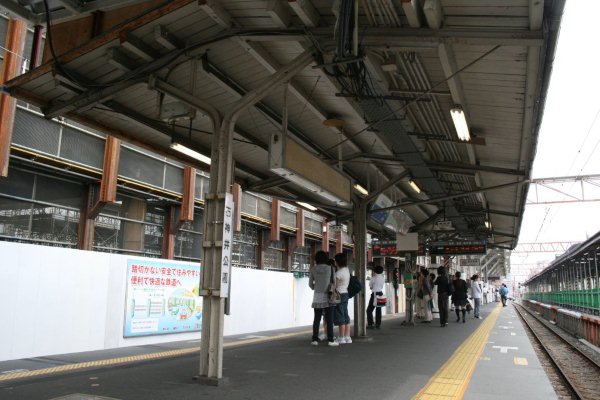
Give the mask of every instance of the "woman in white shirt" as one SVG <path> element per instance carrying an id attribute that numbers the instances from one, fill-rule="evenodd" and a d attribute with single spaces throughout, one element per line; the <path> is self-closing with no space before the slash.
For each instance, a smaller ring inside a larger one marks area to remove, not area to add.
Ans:
<path id="1" fill-rule="evenodd" d="M 348 312 L 348 303 L 349 297 L 348 290 L 348 286 L 350 279 L 350 273 L 347 264 L 347 258 L 345 254 L 339 253 L 335 255 L 335 262 L 338 268 L 336 272 L 336 286 L 341 296 L 341 302 L 336 305 L 334 312 L 334 325 L 339 326 L 339 335 L 337 339 L 338 343 L 343 344 L 349 344 L 353 342 L 350 336 L 350 320 Z"/>
<path id="2" fill-rule="evenodd" d="M 471 278 L 471 291 L 472 297 L 474 301 L 474 318 L 481 319 L 480 314 L 480 308 L 482 299 L 482 295 L 483 291 L 479 280 L 479 276 L 476 274 Z"/>
<path id="3" fill-rule="evenodd" d="M 376 266 L 374 269 L 374 274 L 371 279 L 369 283 L 370 288 L 372 292 L 370 298 L 368 306 L 366 311 L 368 324 L 367 329 L 374 329 L 372 328 L 380 329 L 382 312 L 380 307 L 375 307 L 375 294 L 379 295 L 383 295 L 383 289 L 385 281 L 384 279 L 383 272 L 384 270 L 382 266 Z M 375 323 L 374 325 L 372 312 L 376 309 Z"/>

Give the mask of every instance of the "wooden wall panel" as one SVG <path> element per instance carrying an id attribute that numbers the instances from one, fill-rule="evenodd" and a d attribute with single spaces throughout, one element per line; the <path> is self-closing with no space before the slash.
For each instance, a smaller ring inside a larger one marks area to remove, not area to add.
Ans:
<path id="1" fill-rule="evenodd" d="M 193 221 L 194 217 L 195 192 L 196 174 L 196 169 L 186 165 L 184 168 L 183 187 L 180 221 L 185 222 L 189 221 Z"/>
<path id="2" fill-rule="evenodd" d="M 105 147 L 103 170 L 103 175 L 101 181 L 99 203 L 112 203 L 116 201 L 118 172 L 120 153 L 120 147 L 121 141 L 112 136 L 107 136 Z"/>
<path id="3" fill-rule="evenodd" d="M 270 241 L 278 241 L 280 238 L 280 201 L 273 197 L 271 205 L 272 209 L 270 237 Z"/>
<path id="4" fill-rule="evenodd" d="M 57 57 L 88 42 L 95 37 L 110 30 L 120 24 L 136 16 L 140 16 L 147 11 L 165 2 L 162 0 L 153 0 L 146 2 L 121 8 L 104 12 L 98 12 L 94 15 L 89 15 L 83 16 L 77 19 L 64 22 L 52 26 L 52 32 L 54 49 Z M 48 40 L 44 47 L 43 64 L 49 61 L 53 58 L 50 50 Z M 72 33 L 77 31 L 77 36 Z M 190 3 L 185 1 L 179 3 Z"/>
<path id="5" fill-rule="evenodd" d="M 23 55 L 26 36 L 26 22 L 10 18 L 8 24 L 7 36 L 4 45 L 6 49 L 0 73 L 0 83 L 3 83 L 19 75 L 21 71 L 21 58 L 17 55 Z M 10 148 L 12 141 L 16 103 L 16 99 L 0 93 L 0 176 L 5 177 L 8 175 L 8 169 L 10 153 Z"/>

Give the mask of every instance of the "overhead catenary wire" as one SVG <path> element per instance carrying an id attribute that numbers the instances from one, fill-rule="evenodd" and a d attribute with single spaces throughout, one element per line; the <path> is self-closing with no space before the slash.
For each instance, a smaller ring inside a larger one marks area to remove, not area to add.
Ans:
<path id="1" fill-rule="evenodd" d="M 541 223 L 536 236 L 535 242 L 537 242 L 544 228 L 544 226 L 551 226 L 551 224 L 558 213 L 562 205 L 558 204 L 556 208 L 554 205 L 549 205 L 546 210 L 544 217 Z M 581 144 L 581 145 L 573 159 L 571 165 L 568 170 L 568 175 L 575 164 L 584 147 L 586 142 L 592 131 L 600 114 L 600 107 L 595 115 L 593 120 L 589 127 L 586 135 Z M 600 138 L 599 138 L 593 148 L 588 157 L 576 175 L 581 176 L 583 171 L 595 153 L 597 149 L 600 144 Z M 569 190 L 575 185 L 575 181 L 570 185 Z M 551 216 L 550 213 L 552 211 L 554 212 Z M 549 214 L 551 218 L 548 219 Z M 549 223 L 546 225 L 546 221 Z"/>
<path id="2" fill-rule="evenodd" d="M 574 157 L 572 162 L 568 170 L 568 175 L 570 175 L 572 169 L 581 153 L 586 142 L 591 133 L 594 126 L 600 114 L 600 107 L 594 117 L 591 124 L 588 129 L 587 133 Z M 590 155 L 590 156 L 578 173 L 579 176 L 585 166 L 586 166 L 599 143 L 597 143 Z"/>

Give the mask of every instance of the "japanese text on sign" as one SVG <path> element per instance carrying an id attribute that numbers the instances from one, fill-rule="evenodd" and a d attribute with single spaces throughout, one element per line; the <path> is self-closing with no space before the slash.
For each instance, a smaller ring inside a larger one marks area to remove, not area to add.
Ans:
<path id="1" fill-rule="evenodd" d="M 233 228 L 232 226 L 234 205 L 232 193 L 227 193 L 225 199 L 225 205 L 223 219 L 222 255 L 221 262 L 220 296 L 221 297 L 228 297 L 229 293 L 229 285 L 231 269 L 231 248 Z"/>

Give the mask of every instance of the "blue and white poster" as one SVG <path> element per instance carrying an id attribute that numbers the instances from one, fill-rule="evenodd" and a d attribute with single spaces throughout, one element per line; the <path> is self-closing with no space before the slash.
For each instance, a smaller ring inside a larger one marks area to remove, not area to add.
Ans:
<path id="1" fill-rule="evenodd" d="M 124 326 L 124 337 L 128 337 L 196 331 L 200 331 L 202 322 L 202 301 L 199 295 L 200 263 L 177 263 L 166 260 L 151 260 L 129 259 L 127 267 L 127 277 L 126 312 Z"/>

